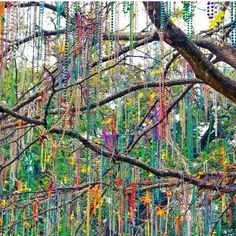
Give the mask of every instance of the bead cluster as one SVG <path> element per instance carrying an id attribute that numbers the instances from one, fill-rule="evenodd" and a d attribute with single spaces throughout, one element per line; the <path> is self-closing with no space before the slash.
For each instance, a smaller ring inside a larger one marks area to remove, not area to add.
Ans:
<path id="1" fill-rule="evenodd" d="M 184 2 L 183 5 L 183 18 L 186 23 L 187 21 L 187 35 L 190 40 L 192 39 L 193 31 L 193 21 L 194 7 L 194 3 L 192 2 Z"/>
<path id="2" fill-rule="evenodd" d="M 160 27 L 161 31 L 164 31 L 164 27 L 165 15 L 165 3 L 163 2 L 161 2 L 160 13 Z"/>
<path id="3" fill-rule="evenodd" d="M 129 7 L 129 3 L 125 1 L 123 3 L 123 13 L 125 14 L 131 9 Z"/>
<path id="4" fill-rule="evenodd" d="M 207 15 L 209 19 L 213 19 L 214 16 L 216 12 L 215 11 L 217 6 L 215 6 L 214 2 L 212 2 L 208 1 L 207 4 Z"/>

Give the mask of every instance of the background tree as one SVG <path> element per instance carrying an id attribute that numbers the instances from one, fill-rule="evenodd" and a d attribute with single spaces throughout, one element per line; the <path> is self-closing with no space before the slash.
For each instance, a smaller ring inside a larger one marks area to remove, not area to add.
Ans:
<path id="1" fill-rule="evenodd" d="M 1 48 L 0 157 L 0 174 L 1 178 L 0 193 L 0 230 L 3 235 L 193 235 L 234 234 L 236 229 L 235 142 L 236 62 L 236 2 L 181 3 L 161 2 L 47 2 L 0 2 L 1 32 Z M 195 27 L 201 19 L 203 29 L 199 32 Z"/>

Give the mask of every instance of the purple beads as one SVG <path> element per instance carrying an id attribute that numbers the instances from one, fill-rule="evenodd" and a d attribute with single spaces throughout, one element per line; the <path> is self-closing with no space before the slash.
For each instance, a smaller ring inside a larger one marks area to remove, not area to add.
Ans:
<path id="1" fill-rule="evenodd" d="M 215 13 L 215 9 L 214 2 L 212 2 L 208 1 L 207 4 L 207 15 L 209 19 L 213 19 Z"/>

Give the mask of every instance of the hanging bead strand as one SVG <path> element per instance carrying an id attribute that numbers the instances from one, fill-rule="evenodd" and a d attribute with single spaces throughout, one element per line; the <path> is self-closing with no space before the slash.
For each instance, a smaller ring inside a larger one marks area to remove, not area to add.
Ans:
<path id="1" fill-rule="evenodd" d="M 65 49 L 64 60 L 64 82 L 63 84 L 65 88 L 67 86 L 70 75 L 69 74 L 69 68 L 68 70 L 69 62 L 68 56 L 69 50 L 69 32 L 70 28 L 69 15 L 69 2 L 65 2 L 66 21 L 65 38 L 65 46 L 64 51 Z M 65 89 L 64 96 L 64 100 L 66 103 L 66 91 Z"/>
<path id="2" fill-rule="evenodd" d="M 232 23 L 231 27 L 232 29 L 231 34 L 231 43 L 234 48 L 236 48 L 236 2 L 234 1 L 233 1 L 229 4 L 231 4 L 231 25 Z"/>

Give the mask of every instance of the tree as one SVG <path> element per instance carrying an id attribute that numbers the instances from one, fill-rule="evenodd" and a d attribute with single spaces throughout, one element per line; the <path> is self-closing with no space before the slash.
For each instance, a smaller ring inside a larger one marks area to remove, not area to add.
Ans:
<path id="1" fill-rule="evenodd" d="M 235 2 L 223 2 L 203 4 L 209 19 L 203 25 L 210 25 L 209 30 L 195 31 L 194 21 L 201 11 L 195 2 L 171 3 L 165 2 L 61 2 L 50 3 L 28 2 L 0 2 L 1 28 L 1 90 L 0 117 L 1 137 L 0 174 L 1 178 L 0 227 L 3 235 L 156 235 L 218 235 L 236 233 L 235 205 L 236 201 L 235 171 L 236 73 L 236 53 Z M 141 30 L 137 22 L 146 17 L 145 28 Z"/>

